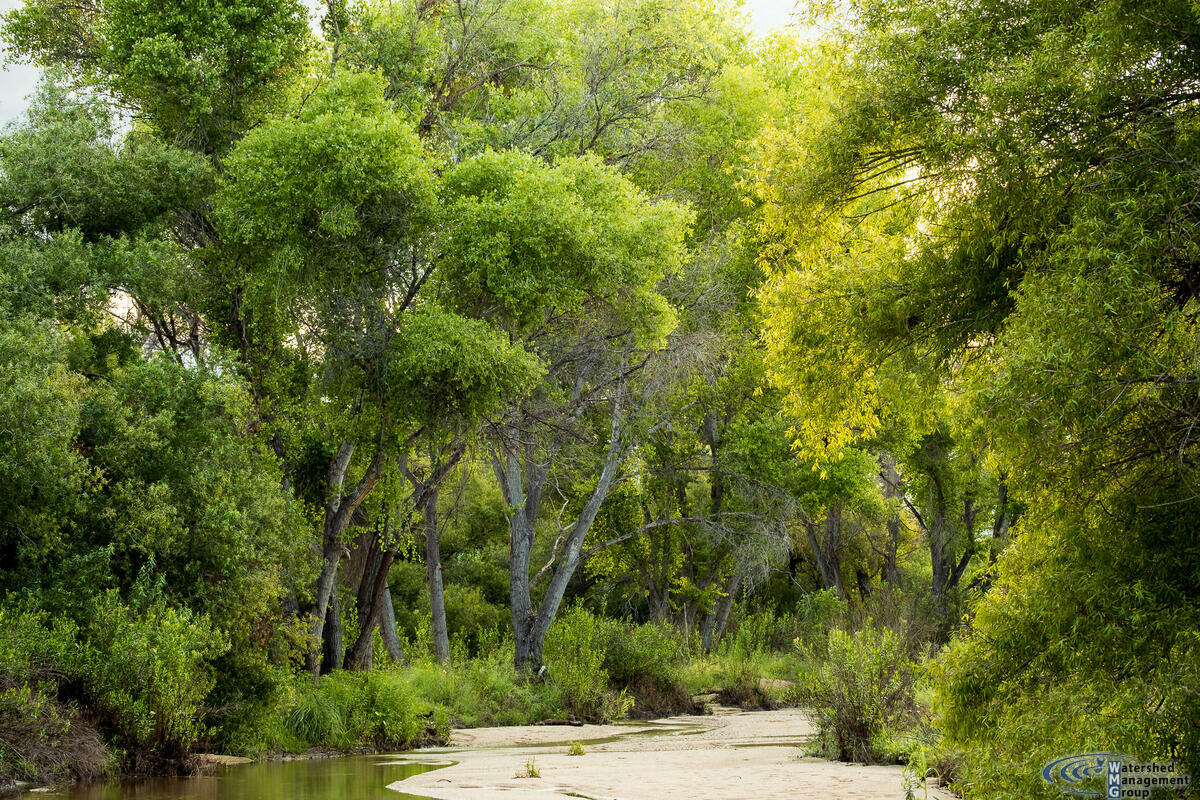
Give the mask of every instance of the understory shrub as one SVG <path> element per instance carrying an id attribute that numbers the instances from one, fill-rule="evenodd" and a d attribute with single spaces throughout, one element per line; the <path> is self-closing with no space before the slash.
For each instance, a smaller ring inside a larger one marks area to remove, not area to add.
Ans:
<path id="1" fill-rule="evenodd" d="M 160 599 L 136 610 L 120 602 L 114 591 L 98 597 L 81 661 L 89 708 L 101 716 L 101 727 L 108 730 L 113 741 L 131 757 L 145 753 L 180 759 L 205 732 L 201 722 L 202 704 L 216 682 L 209 662 L 228 648 L 228 641 L 204 619 L 183 608 L 170 606 Z"/>
<path id="2" fill-rule="evenodd" d="M 19 606 L 0 607 L 0 689 L 3 693 L 4 752 L 0 757 L 0 777 L 26 776 L 49 780 L 98 777 L 114 767 L 114 757 L 126 772 L 144 772 L 163 760 L 178 761 L 205 731 L 200 721 L 204 699 L 214 684 L 208 660 L 224 650 L 226 643 L 205 620 L 156 599 L 135 610 L 121 601 L 113 591 L 94 598 L 86 629 L 35 609 Z M 113 750 L 111 758 L 100 736 Z"/>
<path id="3" fill-rule="evenodd" d="M 653 718 L 692 710 L 692 702 L 683 680 L 683 665 L 687 657 L 686 647 L 677 630 L 669 624 L 637 624 L 598 617 L 601 630 L 604 669 L 607 673 L 610 688 L 618 692 L 627 692 L 633 700 L 632 714 L 642 718 Z"/>
<path id="4" fill-rule="evenodd" d="M 83 721 L 72 707 L 60 702 L 53 696 L 53 685 L 41 687 L 0 677 L 0 793 L 15 780 L 46 783 L 96 780 L 112 772 L 112 758 L 95 728 Z"/>
<path id="5" fill-rule="evenodd" d="M 634 703 L 624 689 L 616 690 L 609 687 L 609 674 L 605 667 L 606 624 L 582 607 L 574 607 L 559 616 L 546 639 L 543 655 L 549 674 L 549 683 L 556 689 L 559 702 L 566 711 L 580 719 L 600 721 L 619 719 L 627 715 Z"/>
<path id="6" fill-rule="evenodd" d="M 464 727 L 499 726 L 527 724 L 557 715 L 560 711 L 554 691 L 548 684 L 530 680 L 513 666 L 510 644 L 491 649 L 487 654 L 466 662 L 456 661 L 453 666 L 445 666 L 427 659 L 413 662 L 403 673 L 415 696 L 432 708 L 440 710 L 449 724 Z"/>
<path id="7" fill-rule="evenodd" d="M 316 679 L 300 678 L 298 684 L 298 695 L 294 705 L 285 712 L 284 727 L 287 737 L 283 743 L 292 746 L 320 746 L 351 752 L 364 747 L 404 749 L 419 744 L 425 737 L 431 713 L 420 708 L 403 674 L 396 670 L 380 669 L 368 673 L 340 671 Z"/>
<path id="8" fill-rule="evenodd" d="M 644 718 L 691 711 L 693 706 L 684 678 L 684 666 L 688 654 L 686 644 L 677 629 L 668 624 L 640 624 L 594 615 L 581 606 L 562 613 L 547 638 L 544 654 L 551 685 L 555 688 L 562 708 L 583 719 L 613 720 L 632 713 Z"/>
<path id="9" fill-rule="evenodd" d="M 727 633 L 709 653 L 694 653 L 682 667 L 681 682 L 690 694 L 717 694 L 722 703 L 747 708 L 773 708 L 794 702 L 794 683 L 798 660 L 792 648 L 802 619 L 799 615 L 760 613 L 747 615 L 734 621 Z M 787 640 L 787 649 L 781 648 L 779 642 Z"/>
<path id="10" fill-rule="evenodd" d="M 822 755 L 846 761 L 873 761 L 882 759 L 888 748 L 887 736 L 890 729 L 912 724 L 916 710 L 914 692 L 916 669 L 897 635 L 890 630 L 866 627 L 853 633 L 838 629 L 831 630 L 824 652 L 806 650 L 809 669 L 801 672 L 798 690 L 799 700 L 813 710 L 819 729 L 818 745 Z"/>

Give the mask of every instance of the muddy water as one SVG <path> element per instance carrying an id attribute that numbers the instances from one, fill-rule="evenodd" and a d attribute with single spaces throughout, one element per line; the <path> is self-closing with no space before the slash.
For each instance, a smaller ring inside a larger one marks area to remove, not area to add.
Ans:
<path id="1" fill-rule="evenodd" d="M 20 794 L 21 800 L 36 800 L 40 798 L 62 798 L 66 800 L 418 800 L 418 796 L 400 793 L 386 788 L 390 783 L 450 764 L 412 763 L 399 756 L 365 756 L 258 763 L 225 767 L 204 776 L 150 779 L 133 782 L 113 782 L 76 787 L 50 792 Z"/>
<path id="2" fill-rule="evenodd" d="M 117 781 L 19 795 L 20 800 L 37 800 L 41 798 L 59 798 L 63 800 L 429 800 L 422 796 L 402 793 L 386 788 L 389 784 L 454 763 L 454 753 L 479 748 L 442 748 L 421 751 L 421 764 L 408 760 L 405 754 L 364 756 L 257 763 L 217 768 L 204 776 L 147 779 L 135 781 Z M 674 723 L 652 722 L 628 726 L 631 730 L 597 738 L 583 738 L 588 745 L 614 742 L 629 737 L 686 735 L 703 732 L 703 726 Z M 534 747 L 562 747 L 559 740 Z M 430 762 L 429 755 L 446 761 Z"/>

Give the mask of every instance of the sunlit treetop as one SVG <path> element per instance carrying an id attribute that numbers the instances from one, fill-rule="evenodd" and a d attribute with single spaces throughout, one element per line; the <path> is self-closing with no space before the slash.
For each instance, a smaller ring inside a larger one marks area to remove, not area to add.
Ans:
<path id="1" fill-rule="evenodd" d="M 448 213 L 440 273 L 458 306 L 474 315 L 521 327 L 537 324 L 547 314 L 573 314 L 602 307 L 621 317 L 646 341 L 660 341 L 674 326 L 674 313 L 656 288 L 664 274 L 677 268 L 683 259 L 688 216 L 681 207 L 665 202 L 653 202 L 616 171 L 593 158 L 567 158 L 551 166 L 525 154 L 489 152 L 458 165 L 447 172 L 445 191 Z"/>
<path id="2" fill-rule="evenodd" d="M 311 42 L 304 6 L 299 0 L 115 0 L 75 2 L 57 0 L 33 0 L 5 15 L 5 38 L 17 55 L 46 67 L 58 66 L 82 84 L 112 93 L 132 113 L 183 146 L 213 155 L 228 147 L 239 134 L 260 119 L 275 101 L 285 79 L 297 66 Z"/>

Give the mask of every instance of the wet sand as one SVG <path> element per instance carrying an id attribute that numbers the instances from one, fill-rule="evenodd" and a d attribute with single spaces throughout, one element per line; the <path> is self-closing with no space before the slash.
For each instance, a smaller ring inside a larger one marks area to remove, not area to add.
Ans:
<path id="1" fill-rule="evenodd" d="M 413 753 L 414 760 L 457 764 L 393 783 L 390 788 L 406 793 L 444 800 L 564 800 L 581 797 L 596 800 L 887 800 L 904 798 L 901 766 L 864 766 L 804 757 L 801 744 L 814 734 L 814 727 L 798 709 L 753 712 L 719 708 L 711 717 L 677 717 L 631 726 L 531 726 L 454 731 L 451 748 Z M 568 756 L 568 743 L 582 741 L 586 755 Z M 518 777 L 532 758 L 540 778 Z M 927 797 L 945 799 L 953 796 L 930 785 Z"/>

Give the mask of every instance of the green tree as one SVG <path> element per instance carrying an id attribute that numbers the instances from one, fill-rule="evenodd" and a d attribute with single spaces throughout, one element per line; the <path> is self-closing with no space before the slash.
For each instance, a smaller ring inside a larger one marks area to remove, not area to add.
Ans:
<path id="1" fill-rule="evenodd" d="M 674 312 L 657 290 L 660 281 L 683 257 L 684 212 L 673 204 L 651 202 L 621 175 L 592 158 L 566 159 L 550 168 L 528 155 L 488 153 L 458 165 L 447 177 L 447 188 L 454 200 L 442 272 L 446 298 L 468 313 L 493 320 L 547 364 L 546 378 L 490 425 L 489 439 L 496 476 L 510 510 L 510 591 L 518 667 L 538 666 L 544 638 L 580 560 L 584 539 L 631 449 L 629 393 L 640 363 L 659 345 L 674 324 Z M 562 451 L 576 436 L 595 453 L 588 458 L 595 478 L 574 521 L 564 525 L 547 574 L 549 582 L 539 608 L 532 606 L 530 558 L 550 476 Z"/>
<path id="2" fill-rule="evenodd" d="M 1064 2 L 958 4 L 859 2 L 808 59 L 830 75 L 797 99 L 791 121 L 770 134 L 762 171 L 764 258 L 771 266 L 767 341 L 776 356 L 775 373 L 797 407 L 812 411 L 801 439 L 819 456 L 880 429 L 887 414 L 897 412 L 927 432 L 944 408 L 1029 507 L 1014 530 L 1017 544 L 999 561 L 996 582 L 945 661 L 942 708 L 953 742 L 968 748 L 967 778 L 995 795 L 1040 793 L 1035 768 L 1056 751 L 1091 744 L 1150 755 L 1175 754 L 1196 766 L 1195 684 L 1189 667 L 1196 624 L 1188 527 L 1195 503 L 1193 456 L 1195 316 L 1192 195 L 1195 130 L 1192 112 L 1197 12 L 1189 3 Z M 1142 648 L 1142 624 L 1152 626 L 1157 647 Z M 1170 578 L 1155 565 L 1172 563 Z"/>

